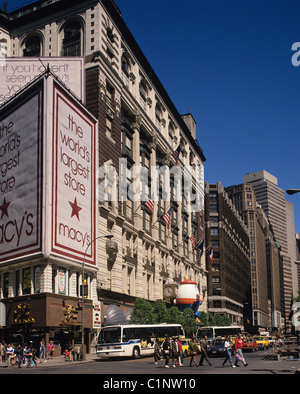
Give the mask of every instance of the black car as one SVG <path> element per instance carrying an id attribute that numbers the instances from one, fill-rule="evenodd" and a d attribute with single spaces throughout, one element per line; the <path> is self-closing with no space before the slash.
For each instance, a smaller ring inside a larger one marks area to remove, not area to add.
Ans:
<path id="1" fill-rule="evenodd" d="M 207 352 L 209 356 L 225 356 L 226 349 L 225 348 L 225 340 L 223 339 L 217 339 L 212 342 L 212 344 L 207 348 Z"/>

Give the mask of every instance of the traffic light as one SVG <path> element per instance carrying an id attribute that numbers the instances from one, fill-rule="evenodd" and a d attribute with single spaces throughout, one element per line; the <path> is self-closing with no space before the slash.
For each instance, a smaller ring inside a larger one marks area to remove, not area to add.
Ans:
<path id="1" fill-rule="evenodd" d="M 86 284 L 82 285 L 80 285 L 80 294 L 81 298 L 82 296 L 86 298 L 88 297 L 88 285 Z"/>

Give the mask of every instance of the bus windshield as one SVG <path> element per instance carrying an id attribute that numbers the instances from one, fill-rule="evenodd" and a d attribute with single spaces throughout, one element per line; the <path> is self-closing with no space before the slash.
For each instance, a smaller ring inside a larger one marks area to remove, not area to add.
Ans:
<path id="1" fill-rule="evenodd" d="M 100 332 L 98 339 L 98 344 L 113 343 L 120 343 L 121 341 L 121 327 L 110 327 L 108 328 L 103 328 Z"/>

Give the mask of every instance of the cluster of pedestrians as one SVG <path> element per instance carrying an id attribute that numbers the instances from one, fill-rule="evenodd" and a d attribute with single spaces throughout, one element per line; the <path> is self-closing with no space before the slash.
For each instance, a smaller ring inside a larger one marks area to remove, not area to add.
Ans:
<path id="1" fill-rule="evenodd" d="M 166 338 L 161 346 L 157 338 L 155 341 L 155 346 L 154 359 L 156 366 L 159 361 L 164 362 L 164 368 L 170 368 L 170 360 L 173 367 L 179 366 L 183 366 L 183 353 L 182 344 L 179 337 L 174 337 L 170 343 L 170 338 Z M 225 358 L 222 364 L 223 367 L 228 361 L 233 368 L 239 367 L 238 363 L 241 361 L 245 367 L 248 365 L 243 354 L 242 348 L 244 343 L 240 333 L 238 334 L 234 344 L 229 336 L 226 336 L 224 344 L 225 350 Z M 204 359 L 210 367 L 213 365 L 207 354 L 208 343 L 207 340 L 207 335 L 201 340 L 199 346 L 194 337 L 189 343 L 190 367 L 197 366 L 195 367 L 203 366 Z M 197 362 L 197 356 L 200 354 L 199 362 Z"/>
<path id="2" fill-rule="evenodd" d="M 34 346 L 32 341 L 27 345 L 22 346 L 21 343 L 14 347 L 12 343 L 7 344 L 4 342 L 0 343 L 0 365 L 7 364 L 7 367 L 17 366 L 20 369 L 22 365 L 29 368 L 33 366 L 37 367 L 37 363 L 46 362 L 46 349 L 44 340 L 41 340 L 39 346 Z M 47 347 L 48 357 L 52 358 L 55 346 L 54 346 L 53 342 L 50 342 Z"/>
<path id="3" fill-rule="evenodd" d="M 235 338 L 235 343 L 232 342 L 230 337 L 228 336 L 225 337 L 225 341 L 224 345 L 226 352 L 226 356 L 224 361 L 223 362 L 222 366 L 224 366 L 225 365 L 227 361 L 229 361 L 232 368 L 239 367 L 238 362 L 241 361 L 245 367 L 248 365 L 243 354 L 242 348 L 243 348 L 244 341 L 241 335 L 242 334 L 238 334 L 236 340 Z M 233 351 L 234 349 L 235 363 L 233 363 L 233 362 Z"/>

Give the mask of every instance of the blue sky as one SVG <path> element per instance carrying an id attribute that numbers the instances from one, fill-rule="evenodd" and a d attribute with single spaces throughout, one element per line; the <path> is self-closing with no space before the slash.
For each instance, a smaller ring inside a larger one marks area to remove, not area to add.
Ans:
<path id="1" fill-rule="evenodd" d="M 300 67 L 293 67 L 291 60 L 293 43 L 300 42 L 300 2 L 295 0 L 188 0 L 184 2 L 177 0 L 115 0 L 125 21 L 180 113 L 192 112 L 197 124 L 197 137 L 207 159 L 205 166 L 205 180 L 212 183 L 219 181 L 226 186 L 242 183 L 243 174 L 264 169 L 278 178 L 278 186 L 284 190 L 292 187 L 300 189 L 300 132 L 299 128 L 300 90 Z M 295 205 L 295 230 L 300 233 L 300 193 L 286 198 Z M 29 4 L 28 0 L 10 1 L 9 6 Z"/>

